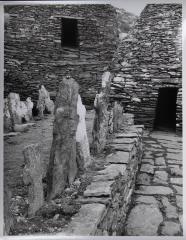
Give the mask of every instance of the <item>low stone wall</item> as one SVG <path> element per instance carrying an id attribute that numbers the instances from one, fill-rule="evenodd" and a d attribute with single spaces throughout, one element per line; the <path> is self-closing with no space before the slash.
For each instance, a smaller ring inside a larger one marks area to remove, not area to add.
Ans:
<path id="1" fill-rule="evenodd" d="M 131 198 L 135 185 L 136 174 L 138 170 L 138 166 L 141 161 L 143 151 L 142 148 L 143 125 L 131 125 L 127 131 L 121 131 L 113 135 L 112 140 L 107 144 L 106 149 L 109 153 L 105 158 L 105 169 L 99 171 L 93 176 L 93 180 L 84 193 L 83 197 L 77 199 L 82 205 L 79 211 L 72 219 L 69 225 L 58 235 L 98 235 L 121 235 L 124 224 L 125 223 L 126 215 L 131 203 Z"/>

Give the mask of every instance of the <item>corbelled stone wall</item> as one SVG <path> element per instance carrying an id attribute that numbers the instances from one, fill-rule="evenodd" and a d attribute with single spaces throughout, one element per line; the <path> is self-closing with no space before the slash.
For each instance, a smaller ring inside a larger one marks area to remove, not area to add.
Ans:
<path id="1" fill-rule="evenodd" d="M 95 98 L 95 94 L 101 84 L 101 76 L 105 67 L 109 64 L 116 49 L 118 39 L 117 14 L 115 9 L 111 5 L 105 4 L 90 5 L 83 4 L 79 5 L 30 5 L 5 6 L 5 15 L 6 19 L 5 30 L 5 97 L 11 91 L 19 93 L 23 100 L 30 95 L 35 101 L 38 97 L 38 84 L 44 84 L 47 90 L 55 93 L 58 83 L 69 69 L 71 75 L 76 79 L 80 85 L 80 92 L 85 104 L 91 104 Z M 69 17 L 77 19 L 78 36 L 79 46 L 78 48 L 61 47 L 61 17 Z"/>
<path id="2" fill-rule="evenodd" d="M 125 39 L 124 38 L 117 50 L 109 70 L 114 74 L 111 87 L 111 99 L 121 101 L 126 112 L 133 113 L 135 117 L 135 123 L 142 124 L 149 128 L 153 128 L 155 118 L 158 95 L 159 88 L 168 87 L 178 88 L 179 95 L 177 110 L 177 129 L 181 130 L 181 112 L 182 110 L 180 106 L 181 100 L 182 76 L 182 63 L 181 34 L 182 12 L 182 4 L 148 4 L 142 12 L 140 17 L 136 23 L 134 28 Z"/>

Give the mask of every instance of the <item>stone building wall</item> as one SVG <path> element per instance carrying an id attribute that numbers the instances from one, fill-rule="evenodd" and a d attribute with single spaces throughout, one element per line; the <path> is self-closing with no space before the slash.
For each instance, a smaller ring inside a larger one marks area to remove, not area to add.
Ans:
<path id="1" fill-rule="evenodd" d="M 99 89 L 101 82 L 101 76 L 105 67 L 109 64 L 116 49 L 118 38 L 118 30 L 116 18 L 116 10 L 110 5 L 106 4 L 88 5 L 83 4 L 81 5 L 30 5 L 5 6 L 5 15 L 6 19 L 5 30 L 5 97 L 11 91 L 19 93 L 23 100 L 29 95 L 35 100 L 37 99 L 38 89 L 38 84 L 44 84 L 47 89 L 55 95 L 55 91 L 58 83 L 67 72 L 67 68 L 72 75 L 77 80 L 80 85 L 80 92 L 83 97 L 84 103 L 91 104 L 94 100 L 96 91 Z M 79 46 L 76 48 L 61 46 L 61 18 L 68 17 L 77 19 L 78 37 Z"/>
<path id="2" fill-rule="evenodd" d="M 127 37 L 122 41 L 115 54 L 114 59 L 109 69 L 114 75 L 112 82 L 111 99 L 121 101 L 126 112 L 133 113 L 135 117 L 135 123 L 142 124 L 149 128 L 153 128 L 154 124 L 159 88 L 169 87 L 177 88 L 179 92 L 177 102 L 177 129 L 181 130 L 181 114 L 182 108 L 180 107 L 181 101 L 182 75 L 182 63 L 181 34 L 182 12 L 182 8 L 181 4 L 148 4 L 142 12 L 134 27 Z"/>

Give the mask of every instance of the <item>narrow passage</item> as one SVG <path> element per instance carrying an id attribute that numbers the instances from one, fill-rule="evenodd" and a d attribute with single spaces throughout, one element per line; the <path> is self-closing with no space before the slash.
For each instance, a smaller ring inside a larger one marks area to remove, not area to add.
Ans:
<path id="1" fill-rule="evenodd" d="M 144 153 L 139 173 L 137 177 L 136 186 L 133 198 L 133 206 L 128 215 L 124 231 L 124 235 L 133 236 L 154 236 L 158 235 L 171 236 L 178 236 L 183 235 L 183 224 L 182 189 L 182 138 L 174 133 L 162 132 L 158 131 L 150 134 L 145 134 L 144 139 Z"/>

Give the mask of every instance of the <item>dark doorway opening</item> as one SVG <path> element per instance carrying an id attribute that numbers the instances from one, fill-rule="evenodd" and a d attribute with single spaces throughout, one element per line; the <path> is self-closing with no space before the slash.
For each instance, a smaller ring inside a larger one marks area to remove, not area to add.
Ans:
<path id="1" fill-rule="evenodd" d="M 168 129 L 175 130 L 176 128 L 176 102 L 178 89 L 176 88 L 172 88 L 168 87 L 166 88 L 160 88 L 159 90 L 157 106 L 156 111 L 156 116 L 155 121 L 154 128 L 158 130 L 163 130 Z"/>
<path id="2" fill-rule="evenodd" d="M 78 34 L 77 19 L 67 18 L 62 18 L 61 33 L 61 42 L 62 46 L 67 47 L 74 47 L 74 48 L 78 47 L 79 43 L 78 42 Z"/>

